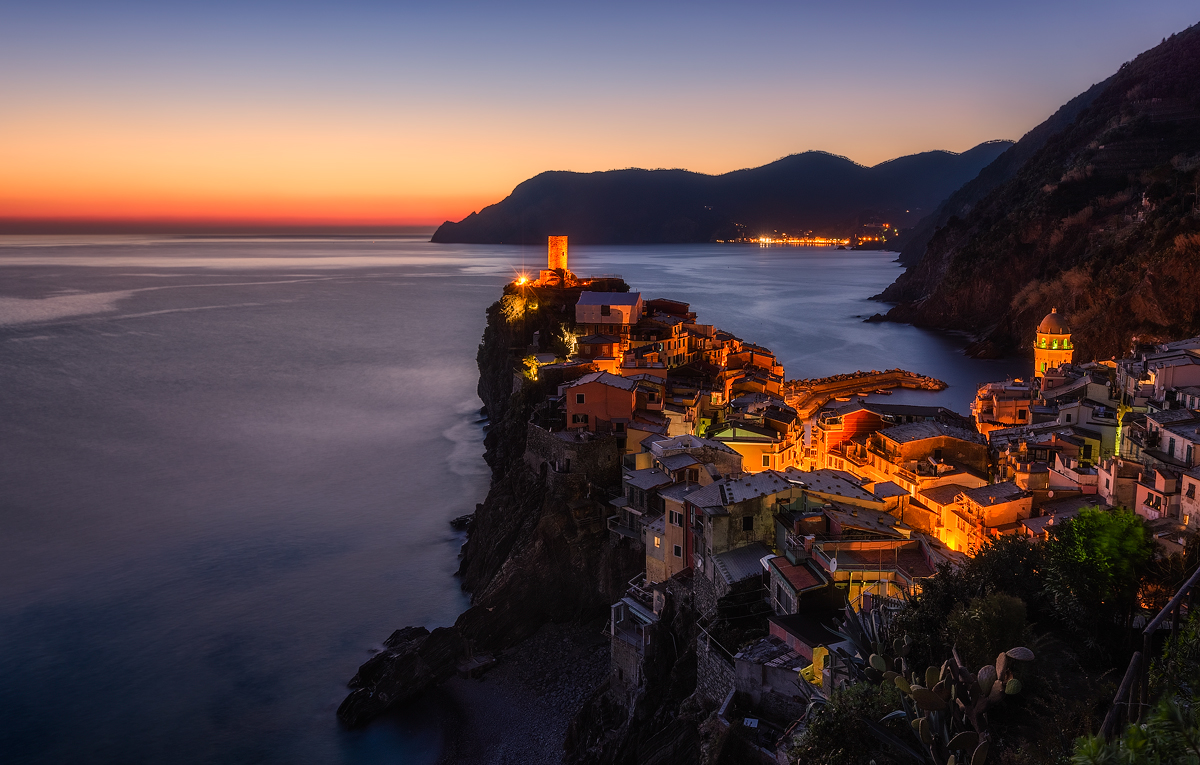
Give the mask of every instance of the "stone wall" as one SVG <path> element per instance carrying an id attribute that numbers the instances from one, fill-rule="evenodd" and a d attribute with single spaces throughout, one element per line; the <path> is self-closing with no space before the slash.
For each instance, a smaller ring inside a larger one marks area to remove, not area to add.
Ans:
<path id="1" fill-rule="evenodd" d="M 627 694 L 642 684 L 642 656 L 636 647 L 618 635 L 614 635 L 610 637 L 611 643 L 611 673 L 614 686 L 620 688 Z"/>
<path id="2" fill-rule="evenodd" d="M 718 596 L 715 585 L 702 569 L 696 569 L 693 580 L 693 588 L 696 611 L 702 617 L 715 612 Z"/>
<path id="3" fill-rule="evenodd" d="M 556 473 L 580 476 L 586 481 L 598 486 L 606 487 L 619 485 L 621 480 L 621 450 L 616 437 L 596 437 L 589 434 L 588 440 L 567 440 L 530 422 L 527 426 L 526 450 L 523 459 L 536 474 L 545 475 Z"/>
<path id="4" fill-rule="evenodd" d="M 712 706 L 719 706 L 734 687 L 734 668 L 730 662 L 724 658 L 720 648 L 714 644 L 710 647 L 708 638 L 702 631 L 697 637 L 697 675 L 696 692 Z"/>

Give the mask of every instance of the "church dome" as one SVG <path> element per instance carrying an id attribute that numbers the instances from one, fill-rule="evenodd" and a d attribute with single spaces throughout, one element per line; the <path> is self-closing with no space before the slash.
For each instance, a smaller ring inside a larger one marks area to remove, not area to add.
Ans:
<path id="1" fill-rule="evenodd" d="M 1050 314 L 1046 315 L 1037 328 L 1037 332 L 1041 334 L 1047 334 L 1060 335 L 1069 334 L 1070 330 L 1062 316 L 1058 313 L 1055 307 Z"/>

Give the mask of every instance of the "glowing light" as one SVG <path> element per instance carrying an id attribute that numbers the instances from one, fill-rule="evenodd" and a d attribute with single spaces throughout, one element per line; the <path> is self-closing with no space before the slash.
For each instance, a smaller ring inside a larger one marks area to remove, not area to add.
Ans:
<path id="1" fill-rule="evenodd" d="M 529 281 L 527 275 L 520 275 L 516 281 L 517 285 L 525 285 Z"/>

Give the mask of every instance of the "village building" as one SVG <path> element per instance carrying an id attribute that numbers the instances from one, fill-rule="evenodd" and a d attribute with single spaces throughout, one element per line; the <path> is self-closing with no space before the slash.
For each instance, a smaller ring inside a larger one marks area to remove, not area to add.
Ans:
<path id="1" fill-rule="evenodd" d="M 1191 531 L 1200 530 L 1200 487 L 1200 467 L 1194 467 L 1186 472 L 1181 476 L 1180 513 L 1181 524 Z"/>
<path id="2" fill-rule="evenodd" d="M 986 540 L 1000 535 L 1017 533 L 1020 520 L 1031 517 L 1032 511 L 1033 495 L 1012 481 L 964 490 L 959 499 L 966 516 L 974 521 L 973 533 L 969 537 L 968 550 L 975 550 Z"/>
<path id="3" fill-rule="evenodd" d="M 847 469 L 867 480 L 893 482 L 913 495 L 933 486 L 955 483 L 970 486 L 986 485 L 988 472 L 988 449 L 983 437 L 975 432 L 937 422 L 916 422 L 884 429 L 872 434 L 859 450 L 847 450 L 847 455 L 856 459 L 847 461 Z"/>
<path id="4" fill-rule="evenodd" d="M 1136 498 L 1136 487 L 1141 471 L 1140 463 L 1114 456 L 1105 460 L 1097 466 L 1097 494 L 1107 505 L 1133 509 Z"/>
<path id="5" fill-rule="evenodd" d="M 971 405 L 971 412 L 978 430 L 985 435 L 991 430 L 1029 424 L 1033 422 L 1032 409 L 1036 396 L 1034 385 L 1028 382 L 1011 380 L 1004 382 L 986 383 L 980 386 Z"/>

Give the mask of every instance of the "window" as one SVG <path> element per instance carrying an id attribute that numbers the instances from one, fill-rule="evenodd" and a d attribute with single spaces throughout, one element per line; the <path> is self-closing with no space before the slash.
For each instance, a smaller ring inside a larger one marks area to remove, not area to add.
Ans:
<path id="1" fill-rule="evenodd" d="M 611 316 L 611 306 L 607 305 L 602 305 L 600 312 L 602 316 Z"/>
<path id="2" fill-rule="evenodd" d="M 585 393 L 576 393 L 576 404 L 585 404 Z"/>
<path id="3" fill-rule="evenodd" d="M 673 553 L 674 557 L 681 558 L 683 557 L 683 553 L 681 545 L 673 545 Z"/>
<path id="4" fill-rule="evenodd" d="M 659 536 L 655 535 L 654 538 L 654 544 L 655 548 L 659 548 L 661 545 L 661 540 Z"/>
<path id="5" fill-rule="evenodd" d="M 683 527 L 683 514 L 679 512 L 675 511 L 670 511 L 669 518 L 671 524 L 676 526 Z"/>
<path id="6" fill-rule="evenodd" d="M 588 414 L 577 414 L 572 414 L 572 424 L 588 424 Z"/>
<path id="7" fill-rule="evenodd" d="M 754 516 L 744 516 L 742 519 L 742 531 L 754 531 Z"/>
<path id="8" fill-rule="evenodd" d="M 1176 442 L 1175 438 L 1170 438 L 1167 452 L 1169 457 L 1175 457 L 1175 452 Z"/>
<path id="9" fill-rule="evenodd" d="M 1196 495 L 1196 483 L 1189 483 L 1187 490 L 1186 497 L 1190 499 L 1195 499 Z"/>
<path id="10" fill-rule="evenodd" d="M 770 455 L 764 454 L 762 458 L 762 467 L 770 467 Z"/>
<path id="11" fill-rule="evenodd" d="M 1083 448 L 1083 457 L 1086 461 L 1092 457 L 1092 444 L 1085 444 Z"/>
<path id="12" fill-rule="evenodd" d="M 1023 409 L 1019 409 L 1017 412 L 1017 420 L 1022 421 L 1026 420 L 1027 414 L 1027 410 Z"/>
<path id="13" fill-rule="evenodd" d="M 1105 487 L 1106 489 L 1110 489 L 1111 487 L 1109 478 L 1105 478 Z"/>
<path id="14" fill-rule="evenodd" d="M 624 423 L 617 422 L 613 424 L 615 432 L 619 433 L 624 432 L 624 427 L 625 429 Z"/>
<path id="15" fill-rule="evenodd" d="M 933 452 L 933 457 L 935 461 L 941 461 L 943 458 L 943 450 L 939 448 L 935 448 Z"/>

